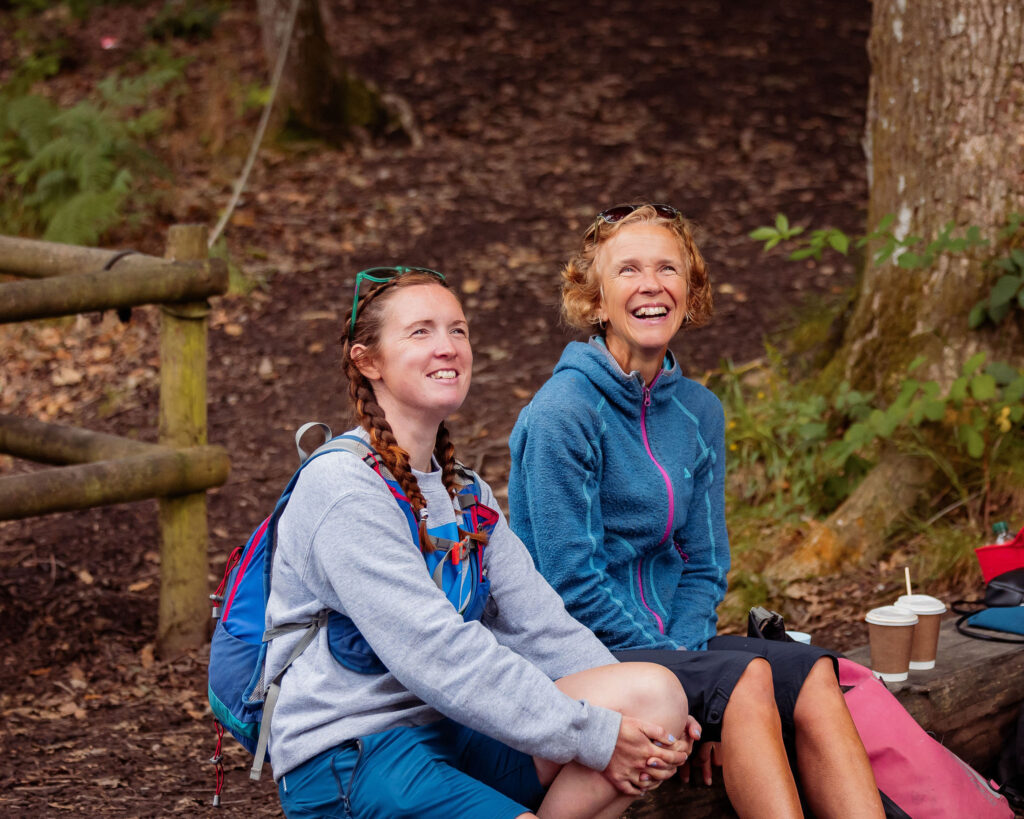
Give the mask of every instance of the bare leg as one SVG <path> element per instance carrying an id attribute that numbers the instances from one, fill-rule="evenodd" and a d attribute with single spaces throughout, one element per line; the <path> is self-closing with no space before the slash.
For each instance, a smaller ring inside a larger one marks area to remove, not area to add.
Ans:
<path id="1" fill-rule="evenodd" d="M 796 735 L 797 762 L 808 801 L 816 816 L 855 819 L 884 816 L 884 811 L 868 758 L 842 695 L 829 658 L 822 658 L 812 667 L 798 696 L 794 712 Z"/>
<path id="2" fill-rule="evenodd" d="M 675 737 L 681 737 L 686 727 L 688 703 L 674 674 L 660 666 L 644 663 L 625 663 L 592 669 L 557 680 L 558 687 L 569 696 L 659 725 Z M 636 797 L 623 794 L 600 772 L 574 762 L 561 766 L 539 758 L 536 762 L 541 782 L 552 782 L 537 815 L 543 819 L 611 819 L 620 815 Z"/>
<path id="3" fill-rule="evenodd" d="M 771 668 L 767 661 L 759 658 L 749 664 L 734 688 L 723 715 L 721 752 L 723 756 L 722 765 L 726 791 L 738 816 L 771 819 L 803 816 L 799 797 L 782 738 L 781 723 L 774 697 Z"/>

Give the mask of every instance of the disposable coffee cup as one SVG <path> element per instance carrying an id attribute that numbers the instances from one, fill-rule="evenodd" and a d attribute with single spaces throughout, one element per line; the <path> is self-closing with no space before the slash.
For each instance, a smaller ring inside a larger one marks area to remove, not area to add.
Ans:
<path id="1" fill-rule="evenodd" d="M 787 630 L 785 633 L 796 642 L 810 645 L 811 641 L 811 634 L 804 632 Z"/>
<path id="2" fill-rule="evenodd" d="M 934 668 L 936 659 L 941 617 L 946 611 L 946 606 L 942 601 L 932 596 L 921 594 L 900 595 L 894 605 L 898 608 L 913 612 L 919 619 L 914 629 L 909 670 L 924 670 Z"/>
<path id="3" fill-rule="evenodd" d="M 894 606 L 884 606 L 870 610 L 864 619 L 868 622 L 871 663 L 871 669 L 875 676 L 887 682 L 905 681 L 908 676 L 915 627 L 919 617 L 911 611 Z"/>

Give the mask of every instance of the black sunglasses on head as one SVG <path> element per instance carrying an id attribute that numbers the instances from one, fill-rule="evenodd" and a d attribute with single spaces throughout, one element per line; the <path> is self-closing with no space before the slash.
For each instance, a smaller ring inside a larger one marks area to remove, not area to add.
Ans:
<path id="1" fill-rule="evenodd" d="M 658 216 L 670 220 L 674 220 L 680 217 L 680 212 L 672 206 L 666 204 L 650 203 L 641 203 L 615 206 L 599 213 L 597 217 L 610 224 L 617 223 L 640 208 L 649 206 L 653 208 Z"/>

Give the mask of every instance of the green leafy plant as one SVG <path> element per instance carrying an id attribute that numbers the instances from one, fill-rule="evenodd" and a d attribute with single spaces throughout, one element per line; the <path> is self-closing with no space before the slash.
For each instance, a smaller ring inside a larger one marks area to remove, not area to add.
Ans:
<path id="1" fill-rule="evenodd" d="M 806 234 L 804 226 L 792 226 L 786 216 L 780 213 L 772 226 L 762 226 L 749 233 L 750 238 L 764 243 L 764 251 L 770 250 L 783 242 L 795 245 L 787 257 L 793 261 L 811 258 L 821 260 L 825 251 L 831 249 L 845 256 L 851 247 L 863 248 L 870 243 L 878 243 L 873 258 L 876 265 L 892 260 L 900 269 L 922 269 L 930 267 L 941 254 L 948 253 L 963 253 L 972 249 L 990 246 L 989 240 L 982 238 L 978 226 L 969 226 L 962 237 L 954 236 L 955 223 L 948 222 L 935 238 L 929 241 L 913 234 L 899 239 L 891 230 L 896 218 L 891 214 L 885 216 L 874 231 L 864 236 L 854 238 L 835 228 L 818 229 Z M 993 270 L 1003 271 L 989 293 L 974 306 L 968 317 L 969 328 L 975 329 L 988 322 L 999 325 L 1015 307 L 1024 310 L 1024 249 L 1012 246 L 1024 233 L 1024 213 L 1010 213 L 1007 224 L 999 233 L 999 241 L 1004 246 L 1010 246 L 1008 255 L 997 257 L 989 263 Z"/>
<path id="2" fill-rule="evenodd" d="M 1024 249 L 1015 248 L 1010 251 L 1008 256 L 994 260 L 993 265 L 1004 273 L 993 286 L 989 294 L 975 305 L 969 313 L 968 322 L 971 329 L 975 329 L 988 322 L 998 325 L 1008 316 L 1015 306 L 1024 311 Z"/>
<path id="3" fill-rule="evenodd" d="M 214 28 L 226 6 L 224 2 L 213 2 L 209 0 L 167 0 L 153 19 L 147 24 L 146 31 L 149 36 L 158 40 L 164 40 L 172 38 L 183 38 L 193 40 L 209 38 L 212 34 Z"/>
<path id="4" fill-rule="evenodd" d="M 948 252 L 964 252 L 970 248 L 988 246 L 990 241 L 982 238 L 978 226 L 970 226 L 963 237 L 952 236 L 955 226 L 953 222 L 947 223 L 935 238 L 926 242 L 924 238 L 913 234 L 899 239 L 891 230 L 896 216 L 888 214 L 873 232 L 861 237 L 852 237 L 837 228 L 816 229 L 805 235 L 803 226 L 791 226 L 786 215 L 779 213 L 773 226 L 762 226 L 749 233 L 749 238 L 764 242 L 764 251 L 770 250 L 782 242 L 791 242 L 797 246 L 787 256 L 791 261 L 812 258 L 820 260 L 826 250 L 830 249 L 846 256 L 851 247 L 862 248 L 872 242 L 880 243 L 874 254 L 875 264 L 881 264 L 892 259 L 899 268 L 908 269 L 929 267 L 939 255 Z"/>
<path id="5" fill-rule="evenodd" d="M 64 110 L 42 96 L 32 94 L 0 95 L 0 231 L 41 236 L 47 240 L 81 244 L 95 244 L 105 231 L 122 219 L 137 175 L 161 170 L 155 158 L 143 147 L 145 139 L 159 129 L 165 115 L 158 109 L 136 112 L 149 95 L 180 75 L 180 67 L 162 66 L 132 78 L 107 77 L 97 85 L 98 100 L 86 100 Z"/>
<path id="6" fill-rule="evenodd" d="M 829 399 L 808 382 L 790 383 L 778 361 L 740 369 L 726 362 L 709 383 L 721 398 L 726 412 L 730 492 L 743 503 L 755 506 L 769 504 L 777 517 L 826 515 L 847 497 L 873 465 L 883 444 L 928 457 L 938 465 L 963 501 L 986 481 L 1007 437 L 1024 422 L 1024 373 L 1002 362 L 985 363 L 985 353 L 979 353 L 965 363 L 959 376 L 944 390 L 937 381 L 916 379 L 912 373 L 922 365 L 923 358 L 912 363 L 896 398 L 888 405 L 881 404 L 873 393 L 854 390 L 844 382 Z"/>
<path id="7" fill-rule="evenodd" d="M 919 357 L 911 365 L 897 397 L 889 406 L 871 408 L 847 428 L 842 439 L 829 446 L 825 457 L 835 466 L 843 468 L 848 459 L 882 441 L 893 442 L 900 448 L 929 455 L 965 497 L 963 470 L 956 467 L 949 453 L 958 454 L 983 467 L 989 466 L 1005 436 L 1024 419 L 1024 373 L 1004 363 L 994 362 L 982 370 L 987 354 L 980 352 L 970 358 L 963 366 L 960 374 L 944 391 L 937 381 L 919 381 L 910 374 L 925 361 Z"/>
<path id="8" fill-rule="evenodd" d="M 846 497 L 871 464 L 867 459 L 850 458 L 845 472 L 841 472 L 825 459 L 826 447 L 841 436 L 852 418 L 867 411 L 863 408 L 871 396 L 854 392 L 845 387 L 830 400 L 807 383 L 792 384 L 782 369 L 779 356 L 769 349 L 773 361 L 753 368 L 738 368 L 726 361 L 709 384 L 723 401 L 727 420 L 726 432 L 731 489 L 744 503 L 756 506 L 769 503 L 778 517 L 817 515 L 831 511 Z"/>

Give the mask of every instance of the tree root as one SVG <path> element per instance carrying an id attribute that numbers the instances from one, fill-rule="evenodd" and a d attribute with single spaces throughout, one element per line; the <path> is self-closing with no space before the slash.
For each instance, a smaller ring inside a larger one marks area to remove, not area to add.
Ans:
<path id="1" fill-rule="evenodd" d="M 824 522 L 812 522 L 808 534 L 795 550 L 771 566 L 766 572 L 772 580 L 783 583 L 815 575 L 835 573 L 851 565 L 862 565 L 875 561 L 881 555 L 886 536 L 896 522 L 911 510 L 940 472 L 931 460 L 894 451 L 886 454 L 844 503 Z"/>

